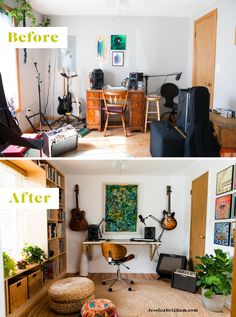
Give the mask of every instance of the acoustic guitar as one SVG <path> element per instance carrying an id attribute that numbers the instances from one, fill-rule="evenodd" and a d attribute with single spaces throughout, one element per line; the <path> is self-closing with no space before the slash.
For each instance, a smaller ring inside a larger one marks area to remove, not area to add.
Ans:
<path id="1" fill-rule="evenodd" d="M 161 221 L 161 225 L 163 229 L 168 230 L 172 230 L 176 228 L 177 224 L 177 222 L 174 216 L 175 216 L 175 212 L 171 212 L 171 186 L 167 186 L 168 205 L 168 210 L 166 211 L 165 209 L 163 212 L 163 217 Z"/>
<path id="2" fill-rule="evenodd" d="M 72 231 L 86 231 L 88 227 L 88 223 L 85 216 L 85 211 L 81 210 L 80 210 L 78 202 L 79 189 L 79 185 L 75 185 L 75 190 L 74 190 L 76 197 L 76 208 L 72 209 L 71 212 L 71 218 L 69 226 Z"/>

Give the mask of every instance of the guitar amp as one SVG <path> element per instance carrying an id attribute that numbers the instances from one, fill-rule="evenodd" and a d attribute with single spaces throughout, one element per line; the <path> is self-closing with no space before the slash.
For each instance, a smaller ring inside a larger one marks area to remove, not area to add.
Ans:
<path id="1" fill-rule="evenodd" d="M 197 288 L 196 284 L 197 280 L 196 272 L 189 271 L 185 270 L 177 269 L 173 271 L 172 282 L 171 287 L 182 290 L 194 293 L 196 293 L 197 289 Z"/>

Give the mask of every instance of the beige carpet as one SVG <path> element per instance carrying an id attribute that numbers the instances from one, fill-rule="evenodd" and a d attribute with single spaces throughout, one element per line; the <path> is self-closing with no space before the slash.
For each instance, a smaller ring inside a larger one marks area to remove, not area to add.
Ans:
<path id="1" fill-rule="evenodd" d="M 194 317 L 198 316 L 205 317 L 213 317 L 217 315 L 217 317 L 229 317 L 230 313 L 226 310 L 222 313 L 217 314 L 209 312 L 202 307 L 201 296 L 197 294 L 193 294 L 171 288 L 169 282 L 159 280 L 135 280 L 136 284 L 134 285 L 135 291 L 129 292 L 123 285 L 117 284 L 111 293 L 107 291 L 107 286 L 104 286 L 99 283 L 96 283 L 96 298 L 108 298 L 116 304 L 119 317 L 165 317 Z M 34 308 L 28 316 L 29 317 L 51 317 L 62 316 L 49 311 L 47 298 Z M 198 310 L 195 312 L 183 312 L 183 310 L 194 310 Z M 79 317 L 78 313 L 73 315 L 69 317 Z M 165 312 L 160 312 L 161 309 L 169 310 Z M 171 310 L 179 310 L 175 312 Z"/>

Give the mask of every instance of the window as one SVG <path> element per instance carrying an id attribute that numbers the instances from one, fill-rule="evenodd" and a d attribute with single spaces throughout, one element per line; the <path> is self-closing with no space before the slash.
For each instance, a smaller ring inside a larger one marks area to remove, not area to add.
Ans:
<path id="1" fill-rule="evenodd" d="M 18 52 L 19 50 L 8 47 L 2 45 L 4 44 L 0 42 L 0 50 L 1 54 L 0 63 L 0 70 L 2 77 L 4 88 L 5 93 L 7 100 L 10 105 L 13 105 L 16 111 L 20 111 L 20 98 L 19 75 Z M 1 12 L 1 4 L 0 7 L 0 30 L 7 27 L 12 25 L 12 18 L 6 15 L 5 13 Z"/>
<path id="2" fill-rule="evenodd" d="M 21 258 L 21 250 L 26 242 L 28 242 L 29 235 L 28 230 L 29 226 L 28 221 L 28 211 L 23 209 L 8 208 L 0 209 L 0 236 L 2 251 L 4 251 L 12 257 L 17 260 Z M 26 176 L 2 163 L 0 163 L 0 168 L 1 182 L 0 187 L 18 187 L 22 188 L 32 186 L 28 180 Z"/>

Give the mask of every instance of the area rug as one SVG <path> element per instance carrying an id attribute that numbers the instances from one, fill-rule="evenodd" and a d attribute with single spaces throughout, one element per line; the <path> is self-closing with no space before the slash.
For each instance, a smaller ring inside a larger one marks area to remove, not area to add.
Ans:
<path id="1" fill-rule="evenodd" d="M 109 299 L 117 306 L 118 316 L 121 317 L 182 317 L 215 317 L 217 313 L 209 312 L 203 308 L 200 294 L 194 294 L 171 288 L 170 283 L 162 280 L 135 280 L 134 291 L 129 292 L 125 286 L 118 284 L 114 286 L 113 292 L 108 292 L 107 286 L 102 286 L 100 282 L 96 282 L 96 289 L 95 293 L 97 298 L 105 298 Z M 32 310 L 28 317 L 57 317 L 61 316 L 50 311 L 48 307 L 48 298 L 46 298 Z M 229 317 L 230 315 L 229 311 L 225 309 L 224 313 L 218 313 L 216 317 Z M 66 317 L 79 317 L 79 314 L 74 314 L 72 315 L 62 315 Z"/>

